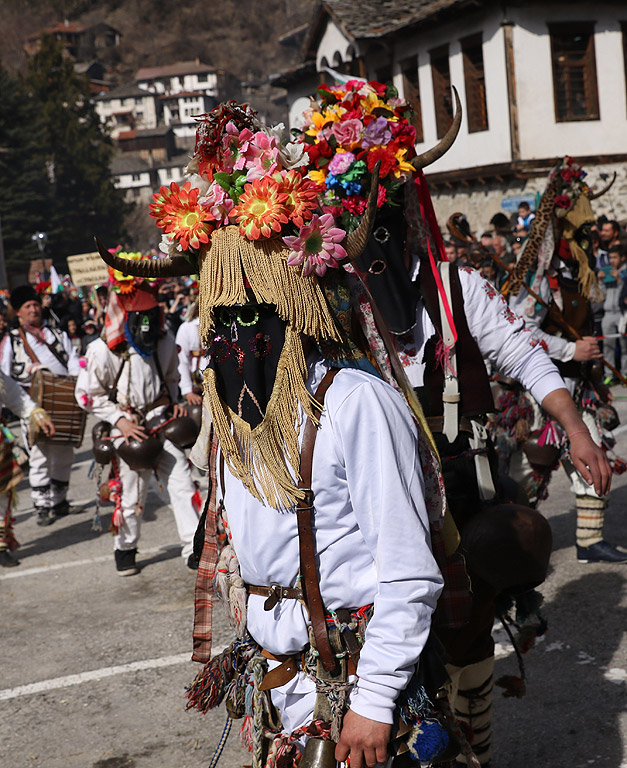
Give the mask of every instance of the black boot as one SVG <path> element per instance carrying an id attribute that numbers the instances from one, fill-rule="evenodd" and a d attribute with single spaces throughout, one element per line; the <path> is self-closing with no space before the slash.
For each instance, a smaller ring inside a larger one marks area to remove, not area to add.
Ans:
<path id="1" fill-rule="evenodd" d="M 115 555 L 116 569 L 119 576 L 128 576 L 138 574 L 140 570 L 136 563 L 137 548 L 133 549 L 127 550 L 115 550 Z"/>
<path id="2" fill-rule="evenodd" d="M 0 567 L 14 567 L 19 565 L 20 561 L 7 549 L 0 549 Z"/>
<path id="3" fill-rule="evenodd" d="M 38 508 L 37 511 L 38 516 L 36 523 L 39 526 L 48 526 L 52 524 L 56 519 L 55 515 L 52 509 L 48 507 Z"/>
<path id="4" fill-rule="evenodd" d="M 66 516 L 70 513 L 70 508 L 69 504 L 67 500 L 63 500 L 52 507 L 52 512 L 55 518 L 58 518 Z"/>

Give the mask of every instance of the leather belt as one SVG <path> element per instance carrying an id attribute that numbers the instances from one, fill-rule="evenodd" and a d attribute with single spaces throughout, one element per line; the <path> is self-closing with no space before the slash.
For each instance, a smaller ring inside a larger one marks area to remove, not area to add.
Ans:
<path id="1" fill-rule="evenodd" d="M 274 582 L 267 586 L 251 585 L 246 585 L 247 593 L 262 596 L 267 598 L 264 604 L 264 610 L 268 611 L 275 607 L 281 600 L 286 599 L 302 600 L 304 596 L 301 587 L 286 587 Z"/>
<path id="2" fill-rule="evenodd" d="M 436 432 L 440 433 L 443 432 L 444 420 L 443 416 L 430 416 L 425 418 L 432 432 Z M 459 430 L 473 434 L 473 430 L 471 422 L 466 416 L 462 416 L 459 421 Z"/>

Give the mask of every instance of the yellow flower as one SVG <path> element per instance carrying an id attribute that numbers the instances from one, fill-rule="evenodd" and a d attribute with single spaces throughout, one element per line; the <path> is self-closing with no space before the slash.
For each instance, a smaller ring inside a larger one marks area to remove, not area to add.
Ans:
<path id="1" fill-rule="evenodd" d="M 405 159 L 408 149 L 406 148 L 400 148 L 395 154 L 396 159 L 398 164 L 393 171 L 393 175 L 397 178 L 403 177 L 404 178 L 409 178 L 416 170 L 412 163 Z"/>
<path id="2" fill-rule="evenodd" d="M 310 170 L 308 173 L 308 177 L 315 183 L 320 186 L 324 185 L 326 177 L 325 171 L 321 170 Z"/>
<path id="3" fill-rule="evenodd" d="M 384 108 L 390 110 L 386 103 L 379 98 L 376 93 L 369 93 L 366 97 L 362 99 L 361 103 L 361 107 L 365 112 L 367 114 L 371 114 L 375 109 L 380 108 Z"/>

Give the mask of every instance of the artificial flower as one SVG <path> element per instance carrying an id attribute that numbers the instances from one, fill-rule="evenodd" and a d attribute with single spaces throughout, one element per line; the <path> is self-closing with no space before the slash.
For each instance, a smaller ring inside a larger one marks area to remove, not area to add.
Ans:
<path id="1" fill-rule="evenodd" d="M 291 142 L 279 147 L 279 158 L 284 169 L 289 170 L 305 166 L 309 163 L 309 156 L 307 147 L 303 143 L 297 142 Z"/>
<path id="2" fill-rule="evenodd" d="M 387 144 L 392 139 L 392 133 L 388 125 L 388 121 L 385 117 L 381 116 L 370 122 L 365 129 L 361 144 L 365 148 Z"/>
<path id="3" fill-rule="evenodd" d="M 317 197 L 318 190 L 316 184 L 294 169 L 283 173 L 280 185 L 280 191 L 286 194 L 285 207 L 289 218 L 296 226 L 300 227 L 312 217 L 314 211 L 318 204 Z"/>
<path id="4" fill-rule="evenodd" d="M 247 181 L 252 181 L 274 173 L 277 169 L 279 152 L 275 138 L 270 136 L 262 131 L 255 133 L 249 144 L 246 156 Z"/>
<path id="5" fill-rule="evenodd" d="M 273 231 L 280 232 L 282 224 L 288 223 L 287 211 L 284 204 L 287 199 L 287 195 L 281 191 L 279 185 L 275 179 L 267 176 L 261 179 L 255 179 L 246 185 L 237 205 L 232 212 L 231 218 L 235 218 L 239 222 L 240 233 L 250 239 L 255 240 L 261 237 L 270 237 Z"/>
<path id="6" fill-rule="evenodd" d="M 173 235 L 175 239 L 179 241 L 184 251 L 190 247 L 199 248 L 202 243 L 208 243 L 210 234 L 213 228 L 210 223 L 210 215 L 198 203 L 198 188 L 192 188 L 189 180 L 180 189 L 176 183 L 172 182 L 167 195 L 163 195 L 163 186 L 160 191 L 159 211 L 151 211 L 151 216 L 157 218 L 157 225 L 167 233 Z M 165 198 L 165 202 L 161 203 L 161 198 Z"/>
<path id="7" fill-rule="evenodd" d="M 415 172 L 415 168 L 412 163 L 406 160 L 406 156 L 408 152 L 408 148 L 401 148 L 396 151 L 395 156 L 397 161 L 397 165 L 392 174 L 397 178 L 409 179 Z"/>
<path id="8" fill-rule="evenodd" d="M 359 142 L 363 129 L 363 123 L 357 119 L 350 119 L 336 123 L 332 127 L 332 134 L 340 145 L 345 148 L 350 149 L 354 148 Z"/>
<path id="9" fill-rule="evenodd" d="M 314 214 L 310 222 L 302 227 L 297 236 L 284 237 L 283 241 L 291 250 L 287 260 L 288 266 L 303 266 L 303 274 L 308 276 L 312 271 L 319 276 L 323 276 L 326 272 L 328 267 L 339 267 L 339 262 L 347 257 L 346 251 L 339 243 L 345 238 L 346 234 L 344 230 L 334 227 L 334 219 L 329 213 L 321 216 Z"/>
<path id="10" fill-rule="evenodd" d="M 355 155 L 350 152 L 338 152 L 331 160 L 328 165 L 328 171 L 336 176 L 341 175 L 347 172 L 355 160 Z"/>
<path id="11" fill-rule="evenodd" d="M 387 147 L 377 147 L 370 150 L 366 157 L 367 169 L 372 173 L 377 162 L 381 163 L 379 171 L 379 176 L 381 179 L 385 178 L 396 169 L 397 161 L 395 154 Z"/>
<path id="12" fill-rule="evenodd" d="M 571 207 L 571 198 L 567 195 L 559 195 L 555 197 L 554 203 L 557 208 L 567 209 Z"/>
<path id="13" fill-rule="evenodd" d="M 230 173 L 236 170 L 242 170 L 245 166 L 248 152 L 253 135 L 250 130 L 245 128 L 240 131 L 231 120 L 225 125 L 225 132 L 222 139 L 222 161 L 225 171 Z"/>
<path id="14" fill-rule="evenodd" d="M 323 170 L 310 170 L 308 173 L 308 177 L 315 183 L 319 186 L 323 186 L 325 183 L 326 175 Z"/>
<path id="15" fill-rule="evenodd" d="M 234 203 L 227 193 L 219 183 L 213 181 L 206 194 L 199 202 L 202 207 L 209 212 L 211 218 L 219 224 L 229 224 L 229 215 L 233 209 Z"/>

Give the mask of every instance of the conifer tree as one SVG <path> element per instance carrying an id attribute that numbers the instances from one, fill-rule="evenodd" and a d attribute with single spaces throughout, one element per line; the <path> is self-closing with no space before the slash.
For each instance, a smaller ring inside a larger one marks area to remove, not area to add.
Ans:
<path id="1" fill-rule="evenodd" d="M 0 219 L 7 272 L 26 273 L 29 259 L 41 255 L 31 236 L 38 231 L 44 231 L 51 204 L 44 152 L 41 146 L 39 116 L 22 83 L 0 67 L 0 171 Z"/>
<path id="2" fill-rule="evenodd" d="M 123 238 L 124 220 L 128 207 L 124 201 L 122 192 L 114 188 L 109 168 L 112 151 L 111 140 L 104 131 L 90 99 L 89 85 L 87 79 L 77 74 L 70 59 L 64 55 L 62 46 L 51 37 L 44 37 L 39 51 L 29 62 L 25 83 L 29 96 L 37 106 L 41 122 L 41 132 L 39 138 L 45 157 L 52 202 L 45 230 L 48 235 L 48 252 L 53 258 L 61 260 L 70 255 L 94 250 L 93 236 L 97 234 L 110 243 L 115 244 Z"/>

